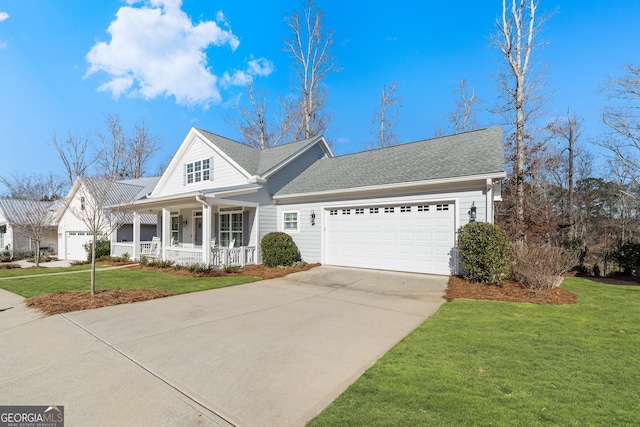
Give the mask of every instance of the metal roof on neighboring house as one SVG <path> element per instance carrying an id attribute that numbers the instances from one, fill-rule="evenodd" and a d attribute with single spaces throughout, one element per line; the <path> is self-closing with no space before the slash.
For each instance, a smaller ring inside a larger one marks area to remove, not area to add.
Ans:
<path id="1" fill-rule="evenodd" d="M 0 211 L 8 223 L 17 224 L 39 224 L 44 215 L 45 221 L 41 224 L 47 224 L 54 226 L 56 202 L 13 199 L 0 199 Z"/>
<path id="2" fill-rule="evenodd" d="M 308 145 L 317 141 L 319 138 L 315 137 L 280 145 L 262 150 L 212 133 L 198 128 L 196 129 L 212 143 L 222 150 L 223 152 L 251 175 L 262 175 Z"/>
<path id="3" fill-rule="evenodd" d="M 155 187 L 159 181 L 161 177 L 157 176 L 158 177 L 146 177 L 135 179 L 117 181 L 120 183 L 129 185 L 133 185 L 141 187 L 135 197 L 136 200 L 142 199 L 152 192 Z"/>
<path id="4" fill-rule="evenodd" d="M 504 173 L 504 152 L 502 127 L 492 127 L 454 135 L 430 139 L 346 155 L 321 159 L 313 164 L 276 193 L 274 197 L 289 195 L 348 189 L 380 185 L 398 184 L 411 182 Z"/>

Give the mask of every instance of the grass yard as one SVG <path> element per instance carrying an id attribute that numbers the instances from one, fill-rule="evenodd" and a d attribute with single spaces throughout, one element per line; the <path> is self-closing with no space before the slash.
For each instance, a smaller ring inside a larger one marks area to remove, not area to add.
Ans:
<path id="1" fill-rule="evenodd" d="M 456 300 L 444 304 L 437 313 L 392 349 L 308 425 L 313 426 L 457 426 L 461 425 L 523 426 L 548 425 L 571 426 L 593 425 L 608 426 L 640 425 L 640 287 L 607 285 L 580 278 L 568 278 L 561 287 L 578 294 L 578 302 L 570 305 L 544 305 L 471 300 Z"/>
<path id="2" fill-rule="evenodd" d="M 75 271 L 81 271 L 90 270 L 91 266 L 90 264 L 84 264 L 68 267 L 37 268 L 20 268 L 4 269 L 0 269 L 0 278 L 10 277 L 25 276 L 37 275 L 55 273 L 65 273 Z M 102 265 L 98 265 L 97 268 L 103 268 L 108 266 Z"/>
<path id="3" fill-rule="evenodd" d="M 126 268 L 96 272 L 96 291 L 119 288 L 124 289 L 146 289 L 170 291 L 179 294 L 231 286 L 260 280 L 259 278 L 244 276 L 203 277 L 175 276 L 163 272 Z M 26 298 L 38 295 L 61 292 L 82 291 L 90 291 L 90 272 L 83 273 L 14 279 L 0 280 L 0 288 L 20 295 Z M 35 269 L 32 271 L 40 271 L 45 269 Z M 48 269 L 44 272 L 55 272 Z M 62 269 L 67 272 L 71 269 Z M 30 271 L 26 269 L 22 271 Z"/>

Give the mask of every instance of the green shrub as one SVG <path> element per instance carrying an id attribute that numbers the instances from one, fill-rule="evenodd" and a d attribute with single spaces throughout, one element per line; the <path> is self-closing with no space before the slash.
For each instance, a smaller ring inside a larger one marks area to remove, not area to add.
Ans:
<path id="1" fill-rule="evenodd" d="M 264 265 L 268 267 L 286 266 L 290 266 L 299 259 L 299 252 L 297 247 L 291 236 L 283 232 L 273 232 L 265 235 L 261 242 L 262 260 Z"/>
<path id="2" fill-rule="evenodd" d="M 627 274 L 629 274 L 640 265 L 640 243 L 626 242 L 619 247 L 613 254 L 613 257 L 616 261 L 622 270 Z"/>
<path id="3" fill-rule="evenodd" d="M 480 222 L 472 222 L 458 229 L 458 250 L 460 254 L 460 265 L 463 271 L 463 276 L 469 281 L 487 284 L 503 285 L 510 275 L 509 262 L 511 254 L 511 246 L 506 232 L 492 224 Z"/>
<path id="4" fill-rule="evenodd" d="M 98 237 L 96 243 L 96 260 L 102 257 L 110 256 L 110 239 L 103 237 Z M 83 246 L 87 254 L 87 259 L 91 261 L 93 241 L 91 241 L 83 245 Z"/>
<path id="5" fill-rule="evenodd" d="M 229 274 L 234 274 L 239 272 L 240 271 L 240 267 L 232 265 L 224 265 L 223 268 L 224 273 Z"/>

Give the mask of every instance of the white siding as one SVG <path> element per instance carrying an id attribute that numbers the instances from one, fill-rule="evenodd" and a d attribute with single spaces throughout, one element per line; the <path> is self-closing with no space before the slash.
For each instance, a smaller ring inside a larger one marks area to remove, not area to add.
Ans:
<path id="1" fill-rule="evenodd" d="M 202 190 L 216 187 L 221 188 L 239 185 L 246 184 L 247 178 L 224 158 L 218 154 L 208 145 L 199 138 L 196 137 L 187 150 L 175 169 L 171 171 L 167 171 L 170 175 L 164 186 L 153 191 L 156 196 L 162 196 Z M 198 183 L 186 184 L 184 175 L 185 171 L 185 166 L 187 163 L 212 158 L 212 180 L 204 181 Z"/>

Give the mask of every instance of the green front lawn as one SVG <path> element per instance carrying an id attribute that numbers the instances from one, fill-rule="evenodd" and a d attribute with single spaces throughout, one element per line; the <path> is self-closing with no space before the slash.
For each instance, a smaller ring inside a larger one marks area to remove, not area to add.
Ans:
<path id="1" fill-rule="evenodd" d="M 142 289 L 165 290 L 179 294 L 219 288 L 257 281 L 259 278 L 245 276 L 201 277 L 183 277 L 170 275 L 162 272 L 124 268 L 120 269 L 101 271 L 96 271 L 96 287 L 97 291 L 116 288 L 127 289 Z M 43 294 L 74 291 L 90 291 L 90 272 L 73 274 L 35 277 L 16 279 L 0 280 L 0 288 L 20 295 L 26 298 Z"/>
<path id="2" fill-rule="evenodd" d="M 84 264 L 68 267 L 37 268 L 20 268 L 4 269 L 0 269 L 0 278 L 9 277 L 26 276 L 46 274 L 53 273 L 63 273 L 75 271 L 79 271 L 90 270 L 91 266 L 90 264 Z M 102 265 L 98 265 L 97 268 L 103 268 L 107 266 Z"/>
<path id="3" fill-rule="evenodd" d="M 563 287 L 577 294 L 578 303 L 562 306 L 459 300 L 444 304 L 439 311 L 385 355 L 314 420 L 309 426 L 448 426 L 471 425 L 514 426 L 554 425 L 563 426 L 600 425 L 640 425 L 640 287 L 606 285 L 579 278 L 565 279 Z"/>

